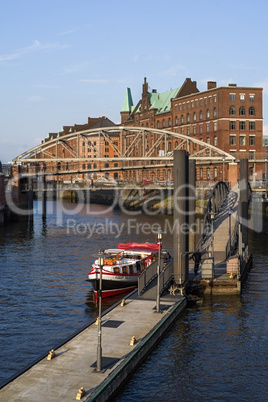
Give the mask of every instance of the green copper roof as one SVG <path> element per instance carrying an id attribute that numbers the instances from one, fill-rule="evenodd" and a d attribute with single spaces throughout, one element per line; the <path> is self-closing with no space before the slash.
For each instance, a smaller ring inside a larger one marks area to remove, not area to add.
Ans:
<path id="1" fill-rule="evenodd" d="M 179 88 L 177 88 L 172 90 L 161 93 L 150 93 L 150 102 L 151 104 L 150 109 L 157 109 L 156 114 L 159 114 L 169 112 L 171 108 L 171 100 L 173 97 L 174 99 L 177 94 L 179 90 Z"/>
<path id="2" fill-rule="evenodd" d="M 131 92 L 130 88 L 127 88 L 125 98 L 123 107 L 121 111 L 122 112 L 132 112 L 134 106 L 133 103 Z"/>

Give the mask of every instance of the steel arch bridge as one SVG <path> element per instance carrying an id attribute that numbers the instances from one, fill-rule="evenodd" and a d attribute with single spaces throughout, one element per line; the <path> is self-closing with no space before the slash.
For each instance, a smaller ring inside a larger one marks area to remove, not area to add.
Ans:
<path id="1" fill-rule="evenodd" d="M 188 150 L 190 159 L 195 159 L 197 164 L 218 164 L 234 162 L 235 157 L 216 147 L 192 137 L 166 130 L 144 127 L 111 126 L 63 134 L 53 135 L 38 145 L 12 159 L 14 164 L 39 166 L 41 170 L 45 168 L 47 174 L 62 174 L 70 174 L 92 172 L 109 172 L 121 170 L 131 170 L 148 168 L 153 169 L 173 167 L 173 154 L 175 150 Z"/>

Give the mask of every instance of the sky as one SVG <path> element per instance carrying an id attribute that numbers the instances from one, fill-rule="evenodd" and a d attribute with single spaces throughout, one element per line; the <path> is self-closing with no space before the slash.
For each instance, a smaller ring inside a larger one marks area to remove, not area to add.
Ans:
<path id="1" fill-rule="evenodd" d="M 216 81 L 219 87 L 235 82 L 238 86 L 263 87 L 263 107 L 264 135 L 268 134 L 268 54 L 267 49 L 268 31 L 267 26 L 268 0 L 187 0 L 137 0 L 133 2 L 117 0 L 41 0 L 1 0 L 0 7 L 0 162 L 7 163 L 23 152 L 37 145 L 52 132 L 60 132 L 63 125 L 86 124 L 88 117 L 106 116 L 116 123 L 120 123 L 120 115 L 127 87 L 131 88 L 134 103 L 138 102 L 141 96 L 143 79 L 146 75 L 150 88 L 162 92 L 181 86 L 186 78 L 196 81 L 199 91 L 206 90 L 206 81 Z"/>

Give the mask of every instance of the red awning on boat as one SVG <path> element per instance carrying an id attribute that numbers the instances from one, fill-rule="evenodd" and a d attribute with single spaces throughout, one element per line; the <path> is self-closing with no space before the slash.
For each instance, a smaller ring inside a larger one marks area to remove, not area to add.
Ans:
<path id="1" fill-rule="evenodd" d="M 119 249 L 130 250 L 141 250 L 154 253 L 159 250 L 159 245 L 155 243 L 151 243 L 145 242 L 147 243 L 119 243 L 118 246 Z"/>

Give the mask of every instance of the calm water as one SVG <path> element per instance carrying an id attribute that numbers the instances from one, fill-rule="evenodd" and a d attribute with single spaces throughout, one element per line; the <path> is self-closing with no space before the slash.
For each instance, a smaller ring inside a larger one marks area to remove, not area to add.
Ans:
<path id="1" fill-rule="evenodd" d="M 133 216 L 129 217 L 116 209 L 105 214 L 105 207 L 92 205 L 90 213 L 85 205 L 70 216 L 71 210 L 76 207 L 70 204 L 61 205 L 49 201 L 48 218 L 43 222 L 36 203 L 37 210 L 33 221 L 17 223 L 0 229 L 1 280 L 0 285 L 0 383 L 16 373 L 95 318 L 98 312 L 92 300 L 91 286 L 86 280 L 90 264 L 99 248 L 116 247 L 120 241 L 155 241 L 155 236 L 150 233 L 150 225 L 158 221 L 164 229 L 172 228 L 172 218 L 163 216 L 152 217 L 143 215 L 138 216 L 138 227 Z M 254 253 L 254 266 L 241 296 L 217 297 L 206 297 L 202 305 L 188 308 L 153 352 L 138 370 L 116 401 L 186 401 L 196 399 L 203 401 L 211 400 L 216 401 L 240 400 L 262 401 L 268 398 L 267 378 L 268 322 L 268 251 L 266 234 L 250 233 L 250 248 Z M 172 234 L 166 233 L 163 245 L 172 251 Z M 108 308 L 110 301 L 103 308 Z"/>

